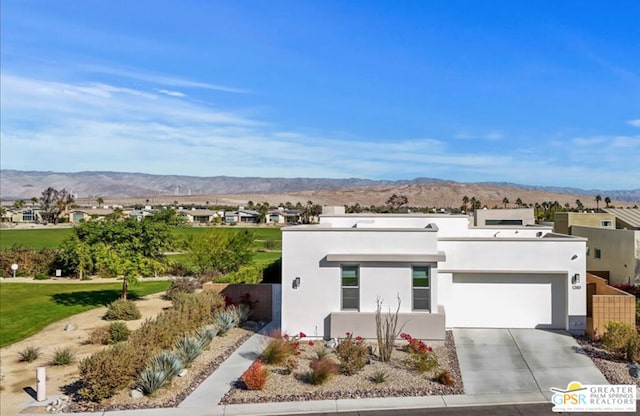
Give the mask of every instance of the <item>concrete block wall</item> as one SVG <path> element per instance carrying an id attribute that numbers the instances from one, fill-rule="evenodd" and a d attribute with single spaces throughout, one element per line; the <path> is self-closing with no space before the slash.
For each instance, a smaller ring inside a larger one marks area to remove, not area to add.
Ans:
<path id="1" fill-rule="evenodd" d="M 252 311 L 250 319 L 262 321 L 271 321 L 273 310 L 272 284 L 238 284 L 216 283 L 205 283 L 202 290 L 213 290 L 231 299 L 234 304 L 240 303 L 242 296 L 249 294 L 252 301 L 258 301 L 252 305 Z"/>
<path id="2" fill-rule="evenodd" d="M 635 296 L 607 285 L 606 280 L 591 274 L 587 274 L 587 282 L 592 289 L 595 285 L 595 289 L 588 290 L 588 304 L 587 335 L 595 339 L 600 338 L 606 330 L 606 325 L 610 322 L 623 322 L 635 327 Z"/>

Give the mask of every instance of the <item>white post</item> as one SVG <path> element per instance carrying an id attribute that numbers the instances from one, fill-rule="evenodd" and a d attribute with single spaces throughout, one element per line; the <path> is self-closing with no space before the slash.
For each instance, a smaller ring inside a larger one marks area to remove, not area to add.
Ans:
<path id="1" fill-rule="evenodd" d="M 36 371 L 37 385 L 37 401 L 40 402 L 47 400 L 46 393 L 46 367 L 37 367 Z"/>

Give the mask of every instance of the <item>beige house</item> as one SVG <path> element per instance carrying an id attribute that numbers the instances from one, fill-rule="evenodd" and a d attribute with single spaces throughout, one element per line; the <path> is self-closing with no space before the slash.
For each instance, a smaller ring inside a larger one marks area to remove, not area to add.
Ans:
<path id="1" fill-rule="evenodd" d="M 501 227 L 528 226 L 535 225 L 534 211 L 533 208 L 518 208 L 514 209 L 482 209 L 474 211 L 473 224 L 474 227 L 482 228 L 491 227 Z"/>
<path id="2" fill-rule="evenodd" d="M 592 273 L 608 280 L 611 285 L 622 284 L 640 285 L 640 230 L 628 230 L 591 227 L 575 225 L 571 227 L 572 235 L 588 238 L 587 249 L 587 270 Z"/>
<path id="3" fill-rule="evenodd" d="M 609 213 L 590 213 L 568 212 L 556 212 L 554 216 L 554 232 L 562 234 L 572 235 L 572 225 L 610 229 L 616 229 L 616 216 Z"/>
<path id="4" fill-rule="evenodd" d="M 68 219 L 70 223 L 78 223 L 81 221 L 87 221 L 101 219 L 113 213 L 115 211 L 112 209 L 98 208 L 91 209 L 79 209 L 71 210 L 68 214 Z"/>
<path id="5" fill-rule="evenodd" d="M 621 229 L 625 229 L 636 230 L 640 229 L 640 209 L 636 208 L 630 209 L 625 209 L 605 208 L 604 211 L 615 216 L 616 220 L 616 228 Z"/>
<path id="6" fill-rule="evenodd" d="M 217 218 L 222 218 L 224 213 L 216 211 L 204 209 L 192 209 L 190 210 L 182 210 L 178 211 L 178 214 L 186 219 L 190 223 L 201 224 L 205 224 L 215 222 Z"/>

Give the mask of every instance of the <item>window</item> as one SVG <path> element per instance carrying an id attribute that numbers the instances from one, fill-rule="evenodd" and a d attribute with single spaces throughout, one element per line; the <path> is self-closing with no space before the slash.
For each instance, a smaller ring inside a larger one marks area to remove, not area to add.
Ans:
<path id="1" fill-rule="evenodd" d="M 599 249 L 595 249 L 594 252 L 594 257 L 597 259 L 601 259 L 601 250 Z"/>
<path id="2" fill-rule="evenodd" d="M 612 221 L 608 220 L 602 220 L 601 223 L 601 227 L 611 227 L 612 225 Z"/>
<path id="3" fill-rule="evenodd" d="M 485 225 L 488 226 L 506 225 L 515 226 L 519 226 L 523 225 L 523 220 L 519 219 L 486 219 L 485 221 Z"/>
<path id="4" fill-rule="evenodd" d="M 412 269 L 412 280 L 413 310 L 420 310 L 418 311 L 430 310 L 430 267 L 426 266 L 414 266 Z"/>
<path id="5" fill-rule="evenodd" d="M 35 220 L 35 214 L 33 210 L 24 210 L 22 214 L 23 220 L 25 222 L 34 222 Z"/>
<path id="6" fill-rule="evenodd" d="M 342 310 L 359 310 L 359 266 L 355 265 L 349 266 L 341 266 L 341 280 L 342 302 Z"/>

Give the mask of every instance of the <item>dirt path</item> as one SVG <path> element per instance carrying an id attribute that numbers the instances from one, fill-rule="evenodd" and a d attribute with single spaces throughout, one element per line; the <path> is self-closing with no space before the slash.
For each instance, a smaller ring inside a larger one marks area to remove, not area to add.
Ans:
<path id="1" fill-rule="evenodd" d="M 47 397 L 61 396 L 61 387 L 77 380 L 79 375 L 77 362 L 82 359 L 105 347 L 96 345 L 85 344 L 90 331 L 97 327 L 109 324 L 100 318 L 106 313 L 106 307 L 102 307 L 69 317 L 48 326 L 36 334 L 22 341 L 0 349 L 0 415 L 16 415 L 35 401 L 24 389 L 32 388 L 35 392 L 36 384 L 36 367 L 46 366 L 47 376 Z M 136 302 L 142 314 L 142 319 L 127 322 L 128 327 L 132 330 L 137 329 L 147 318 L 155 316 L 172 303 L 161 298 L 161 292 L 143 297 Z M 76 352 L 76 362 L 62 367 L 48 365 L 54 350 L 71 346 Z M 40 347 L 41 352 L 40 357 L 32 363 L 18 362 L 18 352 L 28 346 Z M 63 329 L 68 324 L 72 324 L 76 329 L 67 332 Z M 48 399 L 45 403 L 52 401 Z"/>

